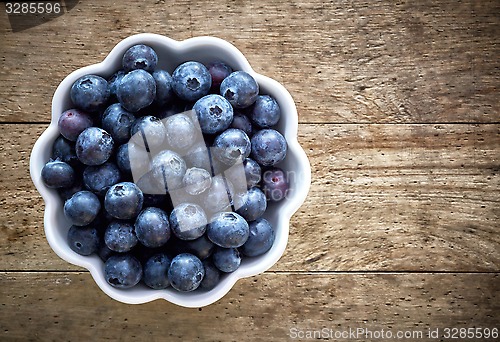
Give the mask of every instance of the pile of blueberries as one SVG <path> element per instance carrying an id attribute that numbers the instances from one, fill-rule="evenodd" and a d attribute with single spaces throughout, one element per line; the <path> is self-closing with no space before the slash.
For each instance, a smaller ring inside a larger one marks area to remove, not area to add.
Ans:
<path id="1" fill-rule="evenodd" d="M 280 108 L 274 97 L 259 94 L 259 86 L 253 77 L 244 71 L 236 71 L 219 60 L 206 65 L 195 61 L 182 62 L 171 74 L 157 67 L 159 57 L 151 47 L 141 44 L 130 47 L 123 56 L 122 67 L 107 80 L 97 75 L 84 75 L 73 84 L 70 91 L 73 108 L 62 113 L 58 122 L 60 135 L 53 144 L 52 159 L 42 168 L 41 177 L 46 186 L 57 189 L 64 203 L 64 214 L 71 223 L 67 238 L 69 246 L 75 252 L 85 256 L 97 253 L 105 264 L 105 277 L 108 283 L 117 288 L 131 288 L 141 281 L 150 288 L 163 289 L 170 286 L 179 291 L 210 290 L 216 286 L 222 274 L 235 271 L 240 265 L 242 257 L 252 257 L 264 254 L 271 248 L 275 238 L 274 228 L 263 216 L 269 201 L 281 201 L 287 194 L 289 186 L 285 172 L 275 165 L 285 158 L 287 151 L 286 140 L 274 127 L 280 119 Z"/>

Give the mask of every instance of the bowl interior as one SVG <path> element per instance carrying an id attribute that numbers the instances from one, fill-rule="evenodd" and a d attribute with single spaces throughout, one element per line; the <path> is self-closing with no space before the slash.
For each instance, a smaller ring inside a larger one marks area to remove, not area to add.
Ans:
<path id="1" fill-rule="evenodd" d="M 102 63 L 82 68 L 72 73 L 61 82 L 54 96 L 52 106 L 52 120 L 49 127 L 35 144 L 31 159 L 31 172 L 34 183 L 46 202 L 45 221 L 45 230 L 49 244 L 60 257 L 72 263 L 89 269 L 100 288 L 111 297 L 126 303 L 141 303 L 160 298 L 186 307 L 197 307 L 209 304 L 217 300 L 230 290 L 237 279 L 261 273 L 271 267 L 281 256 L 285 249 L 288 237 L 290 217 L 302 203 L 308 191 L 310 180 L 310 168 L 305 154 L 297 143 L 297 115 L 294 103 L 289 93 L 277 82 L 254 72 L 242 54 L 234 46 L 220 39 L 209 37 L 200 37 L 178 42 L 162 36 L 147 34 L 142 34 L 126 38 L 114 48 Z M 274 97 L 281 107 L 282 115 L 277 129 L 285 135 L 289 148 L 287 158 L 277 166 L 287 171 L 290 181 L 290 192 L 285 200 L 269 205 L 264 217 L 269 220 L 275 229 L 276 239 L 270 251 L 258 257 L 244 259 L 239 269 L 232 273 L 224 275 L 216 288 L 208 292 L 199 292 L 181 293 L 170 288 L 163 290 L 152 290 L 141 284 L 131 289 L 122 290 L 111 287 L 104 278 L 104 264 L 96 254 L 88 257 L 81 256 L 71 250 L 66 241 L 66 235 L 71 224 L 65 217 L 62 210 L 63 204 L 56 191 L 48 188 L 42 183 L 40 175 L 41 170 L 50 157 L 52 144 L 58 136 L 57 121 L 62 112 L 72 107 L 69 93 L 71 85 L 80 77 L 87 74 L 96 74 L 106 78 L 121 68 L 121 57 L 128 48 L 139 43 L 150 45 L 157 52 L 159 59 L 158 67 L 166 70 L 171 73 L 179 63 L 191 60 L 207 63 L 216 60 L 222 60 L 237 70 L 245 70 L 254 76 L 259 84 L 261 94 L 268 94 Z"/>

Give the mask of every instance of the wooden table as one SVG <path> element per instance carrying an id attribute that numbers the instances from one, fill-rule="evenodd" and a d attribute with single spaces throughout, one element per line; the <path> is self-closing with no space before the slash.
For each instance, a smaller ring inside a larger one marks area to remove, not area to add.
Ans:
<path id="1" fill-rule="evenodd" d="M 13 33 L 2 7 L 0 26 L 0 152 L 1 158 L 0 197 L 0 340 L 141 340 L 204 340 L 265 341 L 290 339 L 307 329 L 341 331 L 361 328 L 376 331 L 423 331 L 448 328 L 500 328 L 500 239 L 499 235 L 500 129 L 500 1 L 493 1 L 288 1 L 233 1 L 181 0 L 135 1 L 85 0 L 65 14 L 43 25 Z M 113 301 L 98 289 L 89 273 L 58 258 L 46 242 L 43 229 L 43 202 L 30 180 L 28 169 L 30 149 L 50 120 L 51 97 L 59 82 L 74 69 L 101 61 L 117 41 L 139 32 L 155 32 L 180 40 L 199 35 L 213 35 L 229 40 L 243 52 L 256 71 L 282 82 L 295 98 L 299 114 L 299 139 L 311 161 L 313 180 L 308 199 L 292 219 L 289 243 L 284 257 L 267 273 L 238 282 L 230 293 L 214 305 L 198 309 L 184 309 L 163 301 L 134 306 Z M 357 340 L 371 340 L 362 334 Z"/>

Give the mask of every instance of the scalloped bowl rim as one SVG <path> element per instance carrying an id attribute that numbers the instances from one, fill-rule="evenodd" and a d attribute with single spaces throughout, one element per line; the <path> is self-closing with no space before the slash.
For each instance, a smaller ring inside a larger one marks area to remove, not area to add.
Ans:
<path id="1" fill-rule="evenodd" d="M 220 38 L 204 36 L 190 38 L 181 42 L 158 34 L 143 33 L 131 36 L 120 41 L 110 52 L 102 62 L 81 68 L 70 73 L 57 87 L 52 100 L 52 118 L 49 126 L 36 141 L 30 157 L 30 174 L 35 186 L 45 202 L 44 229 L 49 244 L 58 256 L 70 263 L 88 269 L 100 289 L 113 299 L 130 304 L 138 304 L 160 299 L 185 307 L 202 307 L 217 301 L 230 291 L 237 280 L 264 272 L 274 265 L 284 253 L 288 239 L 290 218 L 303 203 L 308 193 L 311 181 L 311 170 L 307 156 L 297 141 L 298 117 L 294 101 L 286 89 L 279 82 L 255 72 L 243 54 L 232 44 Z M 57 220 L 60 201 L 55 191 L 46 187 L 41 180 L 40 172 L 47 159 L 44 155 L 48 146 L 59 135 L 57 122 L 61 112 L 62 96 L 78 78 L 87 74 L 101 74 L 109 72 L 110 68 L 128 47 L 140 43 L 154 45 L 162 45 L 180 53 L 202 46 L 218 49 L 235 60 L 239 69 L 247 72 L 253 76 L 262 88 L 273 89 L 273 95 L 278 93 L 280 106 L 286 107 L 287 117 L 285 127 L 282 131 L 287 141 L 289 155 L 293 154 L 297 161 L 297 176 L 294 195 L 286 199 L 279 212 L 278 223 L 280 231 L 272 248 L 259 261 L 242 266 L 234 272 L 227 275 L 219 285 L 211 291 L 203 292 L 182 293 L 172 290 L 156 290 L 144 289 L 136 292 L 114 288 L 107 283 L 102 272 L 102 261 L 96 256 L 84 257 L 66 248 L 61 247 L 61 238 L 57 236 L 55 227 L 61 223 Z"/>

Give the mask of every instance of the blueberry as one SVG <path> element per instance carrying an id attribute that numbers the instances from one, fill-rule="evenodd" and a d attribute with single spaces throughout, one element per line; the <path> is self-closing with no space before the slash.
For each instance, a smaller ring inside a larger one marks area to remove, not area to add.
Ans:
<path id="1" fill-rule="evenodd" d="M 58 127 L 61 134 L 67 139 L 71 141 L 76 141 L 80 133 L 84 131 L 87 128 L 93 126 L 93 121 L 89 114 L 77 109 L 69 109 L 61 114 L 58 121 Z"/>
<path id="2" fill-rule="evenodd" d="M 195 101 L 208 94 L 211 87 L 212 80 L 208 70 L 202 63 L 191 61 L 190 62 L 186 62 L 178 66 L 174 71 L 172 75 L 172 87 L 177 96 L 186 101 Z"/>
<path id="3" fill-rule="evenodd" d="M 251 107 L 249 112 L 249 116 L 254 124 L 262 128 L 267 128 L 275 125 L 278 123 L 281 114 L 279 105 L 275 99 L 268 95 L 259 95 L 253 106 Z"/>
<path id="4" fill-rule="evenodd" d="M 142 44 L 138 44 L 131 47 L 124 53 L 122 60 L 122 65 L 126 72 L 138 69 L 142 69 L 148 72 L 153 72 L 157 65 L 158 59 L 156 52 L 150 47 Z"/>
<path id="5" fill-rule="evenodd" d="M 285 139 L 278 131 L 271 129 L 263 129 L 254 134 L 251 139 L 252 158 L 261 165 L 266 166 L 272 166 L 282 161 L 286 157 L 287 149 L 287 144 Z"/>
<path id="6" fill-rule="evenodd" d="M 207 291 L 211 290 L 216 287 L 216 286 L 219 282 L 220 278 L 220 272 L 214 265 L 212 261 L 208 260 L 205 260 L 202 262 L 205 270 L 205 274 L 203 279 L 199 287 L 201 289 Z"/>
<path id="7" fill-rule="evenodd" d="M 164 289 L 170 286 L 170 283 L 168 279 L 168 271 L 170 267 L 171 260 L 166 254 L 162 253 L 157 253 L 149 258 L 144 265 L 144 271 L 143 280 L 145 284 L 149 287 L 153 289 Z"/>
<path id="8" fill-rule="evenodd" d="M 163 210 L 155 207 L 148 207 L 141 211 L 135 222 L 135 229 L 136 235 L 139 240 L 144 246 L 152 248 L 163 246 L 167 242 L 170 237 L 170 226 L 168 216 Z"/>
<path id="9" fill-rule="evenodd" d="M 84 190 L 84 188 L 81 180 L 78 176 L 72 186 L 58 189 L 58 192 L 62 200 L 65 201 L 72 197 L 74 194 L 80 191 Z"/>
<path id="10" fill-rule="evenodd" d="M 104 201 L 104 207 L 107 213 L 113 217 L 119 219 L 131 219 L 137 216 L 142 208 L 143 202 L 143 194 L 136 184 L 129 182 L 121 182 L 110 187 L 106 193 Z"/>
<path id="11" fill-rule="evenodd" d="M 255 102 L 259 93 L 259 86 L 253 77 L 244 71 L 235 71 L 223 80 L 220 87 L 220 94 L 226 98 L 235 108 L 243 108 L 248 107 Z"/>
<path id="12" fill-rule="evenodd" d="M 238 249 L 234 248 L 225 248 L 217 247 L 213 253 L 212 257 L 213 261 L 215 267 L 221 271 L 227 273 L 233 272 L 238 269 L 241 263 L 241 257 Z"/>
<path id="13" fill-rule="evenodd" d="M 72 197 L 65 201 L 64 208 L 64 213 L 67 219 L 69 219 L 73 225 L 80 226 L 84 226 L 90 224 L 97 216 L 101 208 L 100 202 L 96 195 L 89 191 L 80 191 L 75 193 Z"/>
<path id="14" fill-rule="evenodd" d="M 152 75 L 141 69 L 130 72 L 123 77 L 117 89 L 117 97 L 121 105 L 127 110 L 131 112 L 136 112 L 148 106 L 154 101 L 156 94 L 156 83 Z"/>
<path id="15" fill-rule="evenodd" d="M 183 253 L 174 257 L 170 265 L 168 272 L 168 278 L 172 287 L 179 291 L 186 292 L 192 291 L 198 288 L 204 276 L 204 267 L 201 261 L 194 255 L 187 253 Z"/>
<path id="16" fill-rule="evenodd" d="M 98 251 L 99 243 L 99 239 L 98 234 L 96 228 L 92 225 L 83 226 L 83 227 L 73 225 L 70 228 L 67 235 L 68 244 L 73 251 L 81 255 L 87 256 L 92 254 Z"/>
<path id="17" fill-rule="evenodd" d="M 99 243 L 98 251 L 97 252 L 100 258 L 103 262 L 105 262 L 112 256 L 116 254 L 117 253 L 113 251 L 106 246 L 103 239 L 101 239 Z"/>
<path id="18" fill-rule="evenodd" d="M 214 149 L 213 151 L 216 158 L 227 165 L 233 165 L 242 161 L 250 155 L 251 149 L 251 145 L 250 140 L 246 134 L 246 133 L 238 129 L 231 128 L 226 130 L 216 137 L 214 144 Z"/>
<path id="19" fill-rule="evenodd" d="M 170 215 L 170 222 L 173 233 L 179 238 L 183 240 L 193 240 L 202 236 L 206 232 L 207 218 L 203 209 L 199 205 L 190 203 L 182 203 L 174 208 Z"/>
<path id="20" fill-rule="evenodd" d="M 81 165 L 76 155 L 75 147 L 74 143 L 66 139 L 61 135 L 54 141 L 52 152 L 52 159 L 57 159 L 66 163 L 67 163 L 73 167 L 77 167 L 77 166 Z"/>
<path id="21" fill-rule="evenodd" d="M 151 171 L 142 176 L 136 183 L 143 193 L 144 197 L 144 206 L 160 206 L 166 199 L 166 190 L 163 183 L 158 183 L 154 177 Z"/>
<path id="22" fill-rule="evenodd" d="M 82 132 L 78 137 L 75 147 L 77 157 L 84 165 L 100 165 L 106 162 L 113 152 L 114 142 L 110 134 L 101 128 L 95 127 L 89 127 Z"/>
<path id="23" fill-rule="evenodd" d="M 166 136 L 166 140 L 168 144 L 170 149 L 176 152 L 180 153 L 185 151 L 191 147 L 195 141 L 198 133 L 196 127 L 191 119 L 188 115 L 182 113 L 173 115 L 163 120 L 163 123 L 165 127 Z"/>
<path id="24" fill-rule="evenodd" d="M 275 233 L 273 228 L 267 220 L 263 218 L 258 219 L 249 223 L 249 237 L 243 246 L 240 247 L 241 252 L 245 255 L 251 257 L 257 256 L 263 254 L 269 250 L 272 246 L 274 242 L 275 238 Z"/>
<path id="25" fill-rule="evenodd" d="M 225 63 L 221 61 L 216 61 L 207 65 L 207 67 L 212 79 L 212 83 L 211 90 L 217 92 L 219 92 L 221 82 L 228 76 L 233 72 L 232 68 Z"/>
<path id="26" fill-rule="evenodd" d="M 215 213 L 227 210 L 231 206 L 232 202 L 232 197 L 234 193 L 234 188 L 231 182 L 223 177 L 222 175 L 218 175 L 212 178 L 212 183 L 209 189 L 203 193 L 203 207 L 207 213 Z"/>
<path id="27" fill-rule="evenodd" d="M 141 263 L 134 257 L 128 254 L 119 254 L 109 257 L 105 263 L 105 276 L 108 283 L 114 287 L 123 289 L 130 288 L 138 284 L 143 275 Z"/>
<path id="28" fill-rule="evenodd" d="M 191 147 L 186 153 L 184 157 L 183 157 L 188 167 L 192 168 L 193 167 L 200 168 L 209 171 L 211 174 L 211 160 L 208 148 L 205 144 L 201 143 L 202 144 L 197 144 Z"/>
<path id="29" fill-rule="evenodd" d="M 185 247 L 188 252 L 196 256 L 201 260 L 208 258 L 212 253 L 215 246 L 208 238 L 205 233 L 202 236 L 194 240 L 189 240 L 185 241 Z"/>
<path id="30" fill-rule="evenodd" d="M 253 131 L 252 123 L 248 117 L 240 112 L 234 112 L 233 119 L 232 123 L 231 123 L 230 127 L 233 128 L 239 129 L 245 132 L 249 137 L 252 135 Z"/>
<path id="31" fill-rule="evenodd" d="M 242 216 L 245 220 L 249 221 L 253 221 L 262 216 L 267 208 L 267 202 L 265 194 L 257 187 L 253 187 L 241 196 L 236 196 L 235 200 L 235 204 L 236 212 Z"/>
<path id="32" fill-rule="evenodd" d="M 152 164 L 152 169 L 153 175 L 158 182 L 166 185 L 167 190 L 174 190 L 182 187 L 182 182 L 184 175 L 186 171 L 186 165 L 184 160 L 176 153 L 172 151 L 168 150 L 164 150 L 154 157 Z"/>
<path id="33" fill-rule="evenodd" d="M 122 79 L 125 75 L 126 74 L 124 70 L 120 70 L 116 72 L 108 79 L 108 86 L 110 90 L 110 96 L 114 99 L 116 99 L 118 86 Z"/>
<path id="34" fill-rule="evenodd" d="M 133 225 L 127 222 L 123 221 L 112 221 L 107 227 L 104 234 L 104 241 L 107 247 L 111 250 L 117 252 L 128 252 L 139 242 L 135 234 L 134 227 Z"/>
<path id="35" fill-rule="evenodd" d="M 155 149 L 161 147 L 165 139 L 166 131 L 165 127 L 160 119 L 154 116 L 144 116 L 135 120 L 131 127 L 131 141 L 137 145 L 145 148 L 150 151 Z"/>
<path id="36" fill-rule="evenodd" d="M 131 127 L 135 120 L 135 116 L 129 112 L 124 109 L 119 103 L 114 103 L 107 108 L 104 113 L 102 117 L 102 128 L 111 134 L 112 137 L 115 142 L 121 144 L 128 142 L 130 138 L 130 131 Z"/>
<path id="37" fill-rule="evenodd" d="M 120 170 L 121 171 L 126 174 L 132 174 L 135 179 L 139 179 L 146 173 L 150 170 L 150 162 L 147 151 L 133 143 L 129 141 L 129 143 L 121 145 L 118 149 L 116 157 L 117 165 Z"/>
<path id="38" fill-rule="evenodd" d="M 216 214 L 211 218 L 207 228 L 207 234 L 209 239 L 218 246 L 226 248 L 236 248 L 242 246 L 247 240 L 249 233 L 249 228 L 248 224 L 243 217 L 236 213 L 232 212 L 221 212 Z"/>
<path id="39" fill-rule="evenodd" d="M 107 103 L 110 96 L 110 90 L 107 81 L 102 77 L 95 75 L 86 75 L 75 81 L 70 90 L 70 96 L 73 103 L 77 108 L 92 113 L 97 112 L 103 109 Z"/>
<path id="40" fill-rule="evenodd" d="M 94 166 L 87 166 L 83 173 L 83 181 L 87 189 L 88 189 L 100 196 L 104 196 L 109 187 L 119 182 L 121 177 L 120 172 L 118 168 L 115 164 L 110 162 L 103 163 L 105 164 Z"/>
<path id="41" fill-rule="evenodd" d="M 202 132 L 206 134 L 214 134 L 223 131 L 229 127 L 233 119 L 233 109 L 230 103 L 220 95 L 215 94 L 211 94 L 203 97 L 196 102 L 193 107 L 198 119 Z"/>
<path id="42" fill-rule="evenodd" d="M 266 196 L 269 201 L 276 202 L 281 200 L 286 197 L 289 188 L 289 184 L 286 176 L 282 169 L 278 168 L 272 168 L 263 172 L 263 186 L 262 188 Z"/>
<path id="43" fill-rule="evenodd" d="M 198 195 L 210 188 L 212 181 L 211 174 L 207 170 L 200 168 L 193 167 L 188 169 L 187 170 L 183 178 L 183 184 L 185 189 L 188 194 L 193 195 Z"/>
<path id="44" fill-rule="evenodd" d="M 72 167 L 68 164 L 61 161 L 56 160 L 54 161 L 50 161 L 44 165 L 41 172 L 41 176 L 42 180 L 47 187 L 52 188 L 63 188 L 70 187 L 74 182 L 76 177 L 75 172 Z"/>
<path id="45" fill-rule="evenodd" d="M 175 95 L 172 89 L 172 77 L 167 71 L 163 70 L 156 70 L 152 75 L 156 83 L 156 94 L 154 102 L 160 106 L 164 106 L 168 103 L 173 100 Z"/>
<path id="46" fill-rule="evenodd" d="M 261 180 L 261 168 L 257 162 L 252 159 L 248 158 L 246 158 L 243 162 L 244 171 L 247 185 L 248 190 L 249 189 L 259 184 Z"/>
<path id="47" fill-rule="evenodd" d="M 189 109 L 186 108 L 189 107 L 188 102 L 186 102 L 179 100 L 175 95 L 173 100 L 158 111 L 157 115 L 160 119 L 164 119 L 176 114 L 182 113 Z"/>

